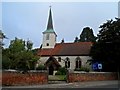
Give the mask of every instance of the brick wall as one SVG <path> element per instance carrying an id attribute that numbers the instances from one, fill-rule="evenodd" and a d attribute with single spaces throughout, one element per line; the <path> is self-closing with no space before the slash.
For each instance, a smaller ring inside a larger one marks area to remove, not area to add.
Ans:
<path id="1" fill-rule="evenodd" d="M 71 83 L 69 82 L 75 82 L 88 81 L 94 81 L 107 80 L 117 80 L 117 73 L 105 72 L 68 72 L 67 78 L 67 82 Z"/>
<path id="2" fill-rule="evenodd" d="M 7 86 L 12 85 L 32 85 L 36 84 L 34 85 L 41 84 L 47 84 L 48 82 L 48 75 L 47 71 L 38 71 L 40 72 L 37 71 L 26 73 L 23 74 L 19 72 L 3 71 L 2 76 L 2 85 L 4 86 L 5 85 L 9 85 Z"/>

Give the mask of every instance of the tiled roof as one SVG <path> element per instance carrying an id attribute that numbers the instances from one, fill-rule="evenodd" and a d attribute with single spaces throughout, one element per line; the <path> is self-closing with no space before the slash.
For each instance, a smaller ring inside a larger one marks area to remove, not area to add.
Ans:
<path id="1" fill-rule="evenodd" d="M 75 43 L 57 43 L 53 49 L 52 48 L 50 49 L 39 49 L 37 54 L 40 56 L 72 56 L 85 55 L 89 55 L 89 54 L 91 47 L 92 43 L 90 42 L 77 42 Z"/>
<path id="2" fill-rule="evenodd" d="M 45 66 L 48 67 L 51 65 L 57 69 L 60 67 L 61 67 L 61 66 L 56 59 L 57 58 L 55 58 L 52 56 L 51 55 L 47 61 L 46 60 Z"/>

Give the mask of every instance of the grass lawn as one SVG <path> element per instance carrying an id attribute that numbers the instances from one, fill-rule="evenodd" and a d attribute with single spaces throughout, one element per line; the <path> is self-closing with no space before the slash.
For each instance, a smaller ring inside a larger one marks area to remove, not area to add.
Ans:
<path id="1" fill-rule="evenodd" d="M 48 80 L 53 81 L 65 81 L 66 79 L 66 75 L 49 75 Z"/>

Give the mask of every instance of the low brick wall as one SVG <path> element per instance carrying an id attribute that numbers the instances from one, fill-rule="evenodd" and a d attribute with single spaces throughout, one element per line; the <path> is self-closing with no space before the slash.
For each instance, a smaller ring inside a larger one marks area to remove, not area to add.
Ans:
<path id="1" fill-rule="evenodd" d="M 13 71 L 15 72 L 11 71 L 3 71 L 2 76 L 2 85 L 4 86 L 19 85 L 32 85 L 36 84 L 34 85 L 38 84 L 36 85 L 41 84 L 47 84 L 48 82 L 48 75 L 47 71 L 33 71 L 28 73 L 22 74 L 24 73 L 17 72 Z"/>
<path id="2" fill-rule="evenodd" d="M 69 82 L 75 82 L 88 81 L 94 81 L 107 80 L 117 80 L 117 73 L 107 72 L 68 72 L 67 78 L 67 82 L 71 83 Z"/>

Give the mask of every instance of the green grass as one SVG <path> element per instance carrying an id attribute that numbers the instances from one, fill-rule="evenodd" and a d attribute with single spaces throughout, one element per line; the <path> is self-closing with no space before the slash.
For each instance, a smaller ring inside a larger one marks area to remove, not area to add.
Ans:
<path id="1" fill-rule="evenodd" d="M 48 80 L 55 81 L 65 81 L 66 79 L 66 75 L 51 75 L 53 76 L 49 76 L 48 79 Z"/>
<path id="2" fill-rule="evenodd" d="M 66 80 L 66 75 L 58 75 L 58 78 L 61 80 Z"/>

